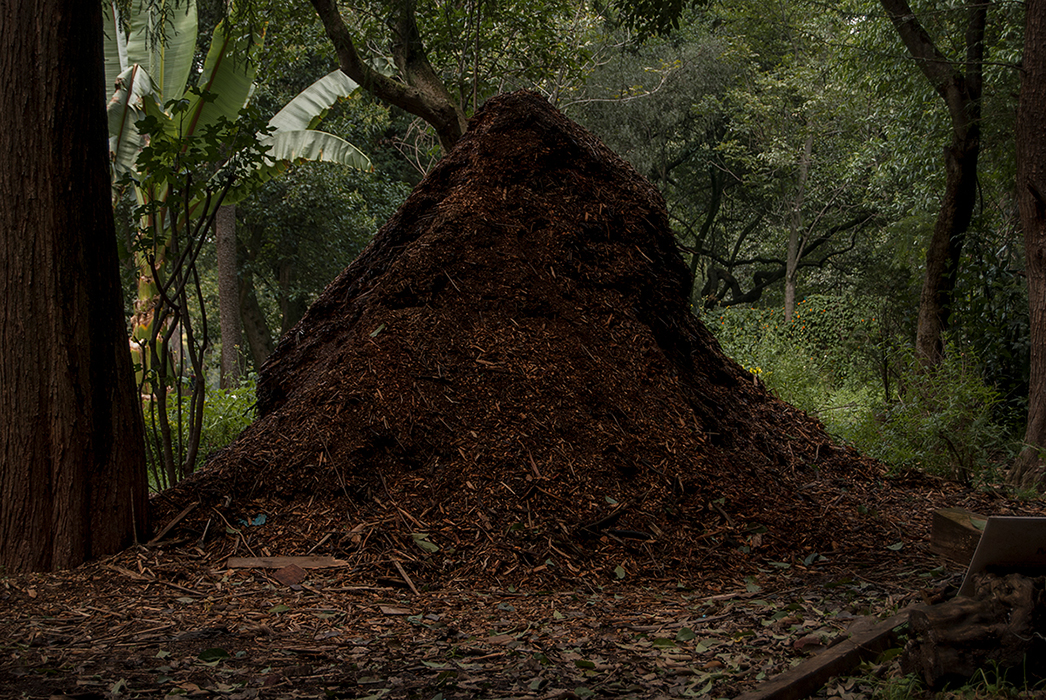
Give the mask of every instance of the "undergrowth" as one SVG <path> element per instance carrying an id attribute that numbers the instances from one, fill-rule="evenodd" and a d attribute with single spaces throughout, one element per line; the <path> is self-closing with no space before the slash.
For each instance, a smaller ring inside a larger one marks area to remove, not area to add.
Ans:
<path id="1" fill-rule="evenodd" d="M 255 379 L 251 376 L 234 389 L 207 388 L 205 399 L 200 443 L 194 465 L 186 472 L 190 473 L 203 466 L 210 455 L 230 444 L 254 420 L 256 413 Z M 168 418 L 173 429 L 187 432 L 189 394 L 185 394 L 176 400 L 171 400 L 167 408 Z M 155 460 L 150 460 L 150 487 L 157 490 L 170 486 L 158 471 Z M 158 425 L 148 420 L 149 413 L 146 409 L 146 439 L 150 448 L 159 444 L 157 435 Z"/>
<path id="2" fill-rule="evenodd" d="M 928 369 L 918 365 L 909 342 L 886 336 L 873 311 L 877 302 L 869 299 L 816 296 L 799 303 L 793 321 L 785 323 L 781 308 L 734 307 L 707 312 L 701 317 L 729 355 L 764 382 L 780 398 L 820 419 L 830 434 L 887 465 L 896 472 L 916 470 L 970 484 L 997 479 L 1000 466 L 1009 462 L 1018 443 L 1010 422 L 1000 421 L 1000 393 L 983 381 L 980 362 L 968 352 L 951 343 L 941 365 Z"/>

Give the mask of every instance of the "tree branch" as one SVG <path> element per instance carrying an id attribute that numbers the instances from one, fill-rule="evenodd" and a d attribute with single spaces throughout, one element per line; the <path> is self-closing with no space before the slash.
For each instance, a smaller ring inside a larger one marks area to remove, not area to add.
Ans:
<path id="1" fill-rule="evenodd" d="M 398 5 L 400 12 L 394 23 L 393 53 L 405 81 L 400 82 L 380 73 L 361 60 L 348 28 L 333 0 L 310 0 L 322 22 L 338 56 L 341 70 L 364 89 L 383 100 L 421 118 L 434 127 L 445 152 L 450 150 L 465 131 L 467 124 L 464 113 L 450 95 L 432 68 L 423 49 L 414 15 L 414 0 L 402 0 Z"/>

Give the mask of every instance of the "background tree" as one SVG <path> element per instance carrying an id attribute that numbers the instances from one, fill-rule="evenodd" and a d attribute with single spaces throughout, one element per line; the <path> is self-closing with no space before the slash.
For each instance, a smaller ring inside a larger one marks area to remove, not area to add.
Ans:
<path id="1" fill-rule="evenodd" d="M 461 3 L 419 3 L 414 0 L 377 0 L 357 5 L 348 22 L 332 0 L 310 0 L 337 54 L 341 69 L 364 89 L 381 100 L 423 120 L 435 130 L 441 148 L 450 150 L 466 128 L 468 115 L 490 95 L 526 86 L 552 93 L 572 81 L 564 76 L 586 63 L 591 15 L 586 4 L 562 0 L 491 2 L 471 0 Z"/>
<path id="2" fill-rule="evenodd" d="M 843 17 L 800 11 L 792 1 L 764 4 L 757 19 L 743 3 L 720 2 L 686 14 L 676 30 L 638 46 L 626 39 L 621 55 L 594 72 L 587 86 L 589 94 L 568 108 L 661 187 L 695 275 L 695 296 L 708 306 L 755 303 L 769 290 L 785 287 L 784 301 L 774 295 L 775 302 L 793 308 L 800 271 L 817 271 L 823 280 L 830 265 L 842 266 L 848 254 L 855 259 L 856 233 L 866 227 L 877 206 L 865 188 L 876 157 L 870 128 L 861 117 L 865 105 L 833 66 L 839 48 L 825 39 L 842 35 Z"/>
<path id="3" fill-rule="evenodd" d="M 1023 447 L 1013 471 L 1012 479 L 1020 485 L 1046 487 L 1046 480 L 1042 470 L 1043 450 L 1046 445 L 1046 118 L 1046 0 L 1029 0 L 1026 4 L 1026 18 L 1020 99 L 1016 126 L 1017 194 L 1024 233 L 1031 328 L 1031 371 L 1027 421 Z"/>
<path id="4" fill-rule="evenodd" d="M 964 50 L 961 58 L 949 58 L 937 44 L 906 0 L 880 0 L 883 7 L 916 65 L 945 103 L 950 119 L 952 135 L 951 142 L 944 152 L 946 180 L 936 223 L 927 249 L 925 277 L 920 301 L 916 353 L 924 364 L 934 364 L 940 361 L 944 352 L 943 332 L 948 329 L 954 291 L 964 239 L 973 216 L 977 195 L 977 167 L 980 150 L 983 78 L 986 41 L 987 13 L 990 3 L 986 0 L 965 0 L 966 20 L 963 24 Z"/>
<path id="5" fill-rule="evenodd" d="M 102 19 L 101 3 L 64 0 L 16 1 L 0 8 L 0 29 L 7 38 L 0 50 L 0 73 L 10 85 L 21 85 L 0 97 L 0 154 L 7 166 L 0 169 L 0 191 L 6 204 L 0 208 L 0 263 L 6 315 L 0 329 L 0 563 L 8 572 L 73 567 L 88 558 L 115 552 L 146 532 L 147 503 L 142 420 L 133 381 L 124 325 L 104 138 Z"/>

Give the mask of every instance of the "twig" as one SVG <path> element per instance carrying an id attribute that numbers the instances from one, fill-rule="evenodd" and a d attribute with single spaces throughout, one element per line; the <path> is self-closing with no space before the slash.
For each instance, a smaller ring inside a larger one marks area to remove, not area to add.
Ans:
<path id="1" fill-rule="evenodd" d="M 158 542 L 166 535 L 182 520 L 194 509 L 199 505 L 199 502 L 195 502 L 186 507 L 164 526 L 164 528 L 147 543 L 146 546 L 151 546 Z"/>
<path id="2" fill-rule="evenodd" d="M 415 594 L 416 595 L 420 595 L 420 593 L 411 579 L 398 560 L 392 560 L 395 567 L 401 576 Z"/>

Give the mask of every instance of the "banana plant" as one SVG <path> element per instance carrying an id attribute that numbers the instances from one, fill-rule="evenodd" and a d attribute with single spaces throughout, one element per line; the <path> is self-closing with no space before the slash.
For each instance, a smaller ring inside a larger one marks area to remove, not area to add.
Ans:
<path id="1" fill-rule="evenodd" d="M 131 185 L 141 214 L 135 250 L 138 286 L 130 339 L 144 395 L 158 397 L 162 424 L 167 382 L 176 377 L 168 348 L 191 334 L 190 328 L 175 332 L 178 326 L 189 322 L 186 308 L 177 309 L 194 272 L 194 261 L 218 207 L 244 198 L 252 188 L 296 163 L 308 160 L 334 162 L 370 170 L 370 159 L 342 138 L 315 129 L 333 103 L 352 94 L 358 86 L 339 71 L 327 75 L 298 95 L 248 140 L 235 133 L 250 99 L 263 35 L 238 29 L 235 5 L 215 29 L 205 61 L 194 86 L 189 86 L 198 25 L 195 0 L 159 0 L 137 4 L 129 17 L 121 17 L 115 2 L 106 3 L 106 66 L 110 147 L 114 201 Z M 173 161 L 201 163 L 189 155 L 190 149 L 211 149 L 211 166 L 189 187 L 192 175 L 177 183 L 184 170 Z M 170 440 L 165 429 L 163 441 L 168 454 Z M 156 157 L 161 147 L 170 163 Z M 173 268 L 189 264 L 191 274 Z M 202 366 L 197 366 L 194 375 L 202 377 Z M 193 391 L 203 391 L 203 381 Z"/>

